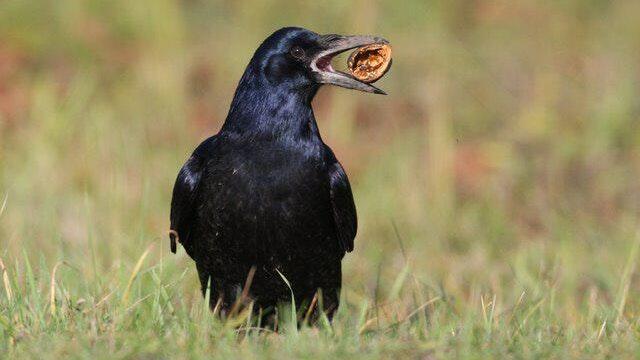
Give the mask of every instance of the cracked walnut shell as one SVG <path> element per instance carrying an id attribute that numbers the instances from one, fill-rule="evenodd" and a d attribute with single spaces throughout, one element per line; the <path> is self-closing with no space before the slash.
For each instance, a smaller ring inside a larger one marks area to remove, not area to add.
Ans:
<path id="1" fill-rule="evenodd" d="M 372 44 L 358 48 L 352 53 L 348 59 L 348 68 L 353 76 L 360 81 L 367 83 L 371 83 L 376 81 L 382 77 L 390 68 L 392 61 L 392 55 L 391 47 L 386 44 Z"/>

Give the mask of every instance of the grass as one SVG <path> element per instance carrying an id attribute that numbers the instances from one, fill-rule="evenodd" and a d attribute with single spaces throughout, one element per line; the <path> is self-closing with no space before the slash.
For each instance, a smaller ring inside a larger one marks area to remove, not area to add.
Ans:
<path id="1" fill-rule="evenodd" d="M 523 358 L 636 358 L 640 350 L 638 251 L 640 244 L 640 98 L 638 2 L 571 1 L 485 1 L 271 2 L 75 0 L 52 1 L 10 0 L 0 3 L 0 352 L 7 358 L 204 358 Z M 170 191 L 178 169 L 193 148 L 222 124 L 236 82 L 257 43 L 275 28 L 293 23 L 323 32 L 382 34 L 393 42 L 394 67 L 379 85 L 391 95 L 379 98 L 332 88 L 321 89 L 314 106 L 323 137 L 346 167 L 354 189 L 360 224 L 355 251 L 345 258 L 343 302 L 332 325 L 296 328 L 284 308 L 279 334 L 254 327 L 246 311 L 223 323 L 211 314 L 200 295 L 194 266 L 182 250 L 170 255 L 167 234 Z"/>

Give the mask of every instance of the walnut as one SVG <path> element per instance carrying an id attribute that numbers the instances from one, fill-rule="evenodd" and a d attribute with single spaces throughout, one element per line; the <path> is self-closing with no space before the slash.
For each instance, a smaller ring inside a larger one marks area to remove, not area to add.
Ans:
<path id="1" fill-rule="evenodd" d="M 366 83 L 371 83 L 376 81 L 382 77 L 389 69 L 392 62 L 392 55 L 391 47 L 386 44 L 371 44 L 356 49 L 350 56 L 348 60 L 348 67 L 354 77 L 359 80 Z"/>

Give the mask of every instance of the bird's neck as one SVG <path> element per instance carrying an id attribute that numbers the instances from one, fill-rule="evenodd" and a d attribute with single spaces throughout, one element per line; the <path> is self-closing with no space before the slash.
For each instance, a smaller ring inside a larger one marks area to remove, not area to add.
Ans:
<path id="1" fill-rule="evenodd" d="M 221 131 L 252 138 L 262 138 L 275 140 L 296 141 L 321 141 L 312 107 L 311 102 L 318 88 L 289 90 L 276 87 L 268 88 L 261 87 L 257 91 L 255 86 L 245 86 L 241 84 L 238 88 L 233 99 L 228 116 Z"/>

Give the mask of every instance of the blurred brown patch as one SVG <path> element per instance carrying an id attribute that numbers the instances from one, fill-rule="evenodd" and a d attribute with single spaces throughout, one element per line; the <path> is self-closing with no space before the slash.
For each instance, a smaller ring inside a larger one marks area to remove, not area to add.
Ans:
<path id="1" fill-rule="evenodd" d="M 457 189 L 463 195 L 471 195 L 481 191 L 484 184 L 485 184 L 493 169 L 490 158 L 478 144 L 463 144 L 456 147 L 454 162 L 454 172 Z"/>
<path id="2" fill-rule="evenodd" d="M 213 123 L 216 123 L 218 118 L 224 111 L 215 107 L 215 103 L 212 99 L 214 89 L 213 82 L 215 74 L 214 67 L 210 59 L 199 59 L 189 67 L 187 78 L 188 102 L 190 123 L 195 127 L 198 132 L 204 131 L 210 129 Z"/>
<path id="3" fill-rule="evenodd" d="M 12 127 L 16 122 L 26 111 L 28 104 L 27 88 L 21 76 L 21 68 L 27 60 L 26 56 L 20 52 L 0 44 L 0 120 L 5 121 L 7 126 Z"/>

